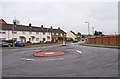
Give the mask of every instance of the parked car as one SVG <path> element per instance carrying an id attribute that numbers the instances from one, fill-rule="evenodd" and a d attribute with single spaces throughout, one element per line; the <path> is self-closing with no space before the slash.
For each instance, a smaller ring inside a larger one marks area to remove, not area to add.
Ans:
<path id="1" fill-rule="evenodd" d="M 73 40 L 73 43 L 79 42 L 77 40 Z"/>
<path id="2" fill-rule="evenodd" d="M 20 47 L 24 47 L 25 45 L 25 43 L 21 41 L 17 41 L 15 44 L 15 46 Z"/>
<path id="3" fill-rule="evenodd" d="M 0 47 L 12 47 L 13 45 L 13 43 L 1 42 L 0 43 Z"/>

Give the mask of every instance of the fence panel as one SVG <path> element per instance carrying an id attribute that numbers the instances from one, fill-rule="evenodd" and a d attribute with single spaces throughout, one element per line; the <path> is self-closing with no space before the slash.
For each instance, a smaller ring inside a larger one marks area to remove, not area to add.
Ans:
<path id="1" fill-rule="evenodd" d="M 95 38 L 96 42 L 95 40 L 96 44 L 102 44 L 102 38 L 100 37 Z"/>

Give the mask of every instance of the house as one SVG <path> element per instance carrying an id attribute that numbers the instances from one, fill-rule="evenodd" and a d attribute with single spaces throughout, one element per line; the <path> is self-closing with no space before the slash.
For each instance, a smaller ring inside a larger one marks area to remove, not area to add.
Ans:
<path id="1" fill-rule="evenodd" d="M 74 40 L 77 40 L 77 35 L 72 31 L 68 32 L 67 32 L 66 36 L 68 41 L 72 40 L 70 41 Z"/>
<path id="2" fill-rule="evenodd" d="M 0 40 L 13 40 L 26 42 L 29 41 L 33 43 L 46 42 L 53 42 L 58 40 L 57 38 L 57 34 L 62 35 L 60 36 L 65 38 L 66 34 L 63 30 L 59 28 L 60 29 L 53 29 L 52 27 L 50 28 L 44 28 L 44 27 L 42 24 L 39 28 L 39 26 L 32 26 L 30 22 L 28 26 L 26 25 L 18 25 L 14 23 L 12 24 L 8 24 L 2 19 L 0 19 L 0 29 L 1 27 L 0 34 Z"/>

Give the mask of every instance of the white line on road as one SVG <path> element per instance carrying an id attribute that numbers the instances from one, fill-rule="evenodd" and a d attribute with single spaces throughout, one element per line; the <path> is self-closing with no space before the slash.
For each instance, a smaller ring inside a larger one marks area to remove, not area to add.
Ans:
<path id="1" fill-rule="evenodd" d="M 79 52 L 77 53 L 82 54 L 82 51 L 76 50 L 76 52 Z"/>
<path id="2" fill-rule="evenodd" d="M 20 52 L 24 54 L 27 52 Z"/>
<path id="3" fill-rule="evenodd" d="M 55 59 L 45 59 L 49 61 L 58 60 L 63 60 L 65 58 L 57 58 Z"/>
<path id="4" fill-rule="evenodd" d="M 22 59 L 28 61 L 33 61 L 35 59 L 33 59 L 21 58 Z"/>
<path id="5" fill-rule="evenodd" d="M 26 61 L 33 61 L 35 59 L 26 59 Z"/>

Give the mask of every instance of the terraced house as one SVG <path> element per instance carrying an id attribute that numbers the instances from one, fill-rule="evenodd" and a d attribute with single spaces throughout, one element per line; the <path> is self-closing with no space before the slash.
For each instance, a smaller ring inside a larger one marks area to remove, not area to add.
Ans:
<path id="1" fill-rule="evenodd" d="M 1 28 L 0 33 L 0 40 L 13 40 L 13 39 L 17 41 L 21 41 L 25 42 L 29 41 L 33 43 L 46 42 L 56 42 L 60 39 L 57 39 L 60 37 L 64 39 L 65 37 L 66 39 L 66 32 L 65 32 L 61 29 L 58 27 L 58 29 L 53 29 L 52 25 L 50 28 L 44 28 L 44 27 L 42 24 L 40 27 L 32 26 L 30 22 L 28 26 L 24 25 L 17 25 L 14 21 L 13 24 L 9 24 L 2 19 L 0 19 L 0 30 Z"/>

